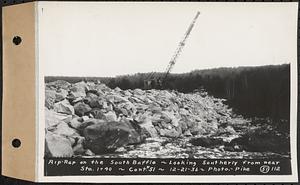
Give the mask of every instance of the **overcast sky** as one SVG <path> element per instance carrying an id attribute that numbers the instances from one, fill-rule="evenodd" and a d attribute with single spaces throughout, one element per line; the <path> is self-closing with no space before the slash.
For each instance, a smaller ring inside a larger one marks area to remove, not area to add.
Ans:
<path id="1" fill-rule="evenodd" d="M 251 66 L 288 63 L 295 62 L 297 53 L 297 3 L 180 3 L 112 3 L 90 2 L 39 2 L 39 16 L 38 21 L 39 39 L 39 61 L 43 63 L 45 75 L 80 76 L 111 76 L 136 73 L 138 72 L 165 71 L 167 66 L 179 43 L 197 11 L 201 13 L 181 55 L 180 55 L 172 72 L 177 73 L 188 72 L 192 70 L 220 67 Z"/>

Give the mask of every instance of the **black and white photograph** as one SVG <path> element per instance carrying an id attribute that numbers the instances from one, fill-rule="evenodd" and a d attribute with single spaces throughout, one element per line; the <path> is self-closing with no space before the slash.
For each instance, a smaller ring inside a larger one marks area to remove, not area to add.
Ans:
<path id="1" fill-rule="evenodd" d="M 297 71 L 297 4 L 293 3 L 144 3 L 122 2 L 91 3 L 74 2 L 54 3 L 44 2 L 39 4 L 39 52 L 41 89 L 42 119 L 40 125 L 43 138 L 41 142 L 45 176 L 84 175 L 161 175 L 293 175 L 295 166 L 290 160 L 295 160 L 296 125 L 295 104 L 298 98 L 295 92 Z M 77 172 L 72 173 L 73 159 L 79 164 L 81 159 L 91 165 L 78 165 Z M 104 170 L 106 161 L 108 166 Z"/>

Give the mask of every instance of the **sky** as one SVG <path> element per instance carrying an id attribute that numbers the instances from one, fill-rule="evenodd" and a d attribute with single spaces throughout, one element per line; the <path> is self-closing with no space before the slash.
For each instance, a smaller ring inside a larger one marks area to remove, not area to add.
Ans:
<path id="1" fill-rule="evenodd" d="M 171 58 L 197 11 L 201 13 L 187 41 L 182 53 L 177 60 L 172 72 L 177 73 L 183 73 L 198 69 L 204 69 L 220 67 L 255 66 L 296 62 L 297 50 L 297 3 L 219 3 L 215 2 L 209 3 L 157 3 L 83 2 L 39 2 L 38 32 L 39 62 L 43 64 L 44 76 L 90 76 L 109 77 L 120 75 L 149 72 L 164 72 Z"/>

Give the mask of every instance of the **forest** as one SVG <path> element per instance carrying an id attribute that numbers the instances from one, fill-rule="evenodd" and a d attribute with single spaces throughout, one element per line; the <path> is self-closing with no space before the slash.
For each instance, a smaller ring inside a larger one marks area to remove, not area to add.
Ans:
<path id="1" fill-rule="evenodd" d="M 283 64 L 281 65 L 272 65 L 252 67 L 243 67 L 221 68 L 199 70 L 195 70 L 188 73 L 176 74 L 173 73 L 169 75 L 163 84 L 162 89 L 176 90 L 185 93 L 189 93 L 201 90 L 205 90 L 211 95 L 217 98 L 221 98 L 226 99 L 226 103 L 237 113 L 241 114 L 247 117 L 267 117 L 273 120 L 289 120 L 290 110 L 290 64 Z M 90 80 L 94 81 L 98 80 L 112 88 L 118 87 L 122 89 L 133 89 L 137 88 L 144 89 L 144 81 L 149 78 L 150 73 L 139 73 L 131 75 L 125 75 L 113 77 L 80 77 L 50 76 L 45 77 L 45 81 L 46 83 L 58 80 L 63 80 L 74 83 L 84 80 L 90 81 Z M 165 74 L 162 73 L 151 73 L 154 78 L 159 78 Z"/>

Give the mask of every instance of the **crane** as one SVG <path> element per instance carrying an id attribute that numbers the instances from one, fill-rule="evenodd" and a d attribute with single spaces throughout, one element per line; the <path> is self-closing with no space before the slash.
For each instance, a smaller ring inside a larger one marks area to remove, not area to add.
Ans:
<path id="1" fill-rule="evenodd" d="M 144 87 L 147 89 L 155 87 L 157 87 L 161 88 L 162 86 L 166 81 L 177 60 L 181 53 L 192 30 L 200 14 L 200 12 L 198 11 L 192 21 L 184 35 L 183 39 L 180 41 L 178 46 L 167 67 L 162 77 L 154 78 L 154 73 L 151 73 L 146 79 L 144 83 Z"/>

